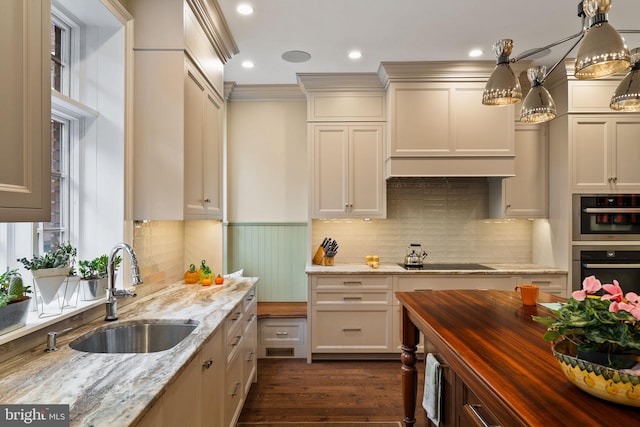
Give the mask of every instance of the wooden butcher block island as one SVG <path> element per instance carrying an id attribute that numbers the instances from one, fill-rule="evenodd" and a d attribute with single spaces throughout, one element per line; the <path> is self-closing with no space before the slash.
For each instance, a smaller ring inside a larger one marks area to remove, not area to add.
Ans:
<path id="1" fill-rule="evenodd" d="M 640 418 L 640 408 L 618 405 L 594 397 L 576 387 L 564 376 L 549 344 L 542 339 L 546 326 L 531 320 L 532 315 L 546 316 L 552 312 L 543 306 L 523 306 L 519 296 L 512 292 L 489 290 L 450 290 L 442 291 L 396 292 L 402 307 L 402 329 L 403 343 L 402 388 L 406 426 L 414 425 L 417 393 L 416 347 L 421 331 L 425 338 L 425 352 L 434 353 L 443 368 L 443 413 L 440 426 L 542 426 L 637 426 Z M 541 293 L 540 302 L 554 302 L 562 300 L 549 294 Z"/>

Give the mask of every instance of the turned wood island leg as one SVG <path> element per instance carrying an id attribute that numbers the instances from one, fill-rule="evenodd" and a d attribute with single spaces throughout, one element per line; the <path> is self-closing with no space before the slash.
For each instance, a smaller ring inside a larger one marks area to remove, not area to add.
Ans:
<path id="1" fill-rule="evenodd" d="M 403 420 L 405 427 L 410 427 L 414 425 L 416 421 L 415 414 L 417 399 L 417 374 L 416 363 L 417 359 L 416 352 L 419 339 L 419 331 L 409 318 L 406 308 L 402 306 L 402 353 L 401 357 L 402 363 L 402 372 L 401 376 L 404 417 Z"/>

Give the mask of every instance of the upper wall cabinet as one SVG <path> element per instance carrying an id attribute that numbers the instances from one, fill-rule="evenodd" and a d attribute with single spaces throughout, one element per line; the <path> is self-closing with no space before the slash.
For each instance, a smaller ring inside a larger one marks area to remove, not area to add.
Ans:
<path id="1" fill-rule="evenodd" d="M 620 114 L 614 115 L 598 115 L 574 116 L 570 118 L 570 143 L 572 155 L 572 187 L 575 192 L 587 192 L 591 191 L 614 192 L 640 191 L 640 129 L 640 117 L 636 115 L 625 116 Z"/>
<path id="2" fill-rule="evenodd" d="M 326 124 L 312 124 L 310 128 L 311 143 L 314 160 L 313 165 L 312 218 L 380 218 L 386 215 L 385 181 L 383 177 L 383 150 L 384 126 L 380 124 L 354 124 L 348 125 Z"/>
<path id="3" fill-rule="evenodd" d="M 0 91 L 4 107 L 0 116 L 0 137 L 3 161 L 0 170 L 0 222 L 30 222 L 50 220 L 50 186 L 51 166 L 50 127 L 51 97 L 49 68 L 50 62 L 49 42 L 50 28 L 50 2 L 38 0 L 3 0 L 0 4 L 0 52 L 3 64 Z"/>
<path id="4" fill-rule="evenodd" d="M 517 123 L 515 127 L 515 176 L 507 178 L 496 178 L 490 179 L 490 218 L 524 218 L 528 219 L 547 218 L 548 194 L 547 151 L 548 144 L 547 137 L 547 126 L 542 124 L 525 124 Z"/>
<path id="5" fill-rule="evenodd" d="M 222 171 L 223 105 L 223 65 L 237 49 L 214 2 L 203 0 L 168 0 L 161 2 L 153 0 L 129 0 L 129 6 L 135 19 L 135 118 L 135 188 L 134 219 L 180 220 L 201 219 L 222 219 Z"/>
<path id="6" fill-rule="evenodd" d="M 370 73 L 354 74 L 298 74 L 298 80 L 307 97 L 307 114 L 311 177 L 310 198 L 310 218 L 384 218 L 386 214 L 386 184 L 383 171 L 384 161 L 385 115 L 385 93 L 376 74 Z"/>

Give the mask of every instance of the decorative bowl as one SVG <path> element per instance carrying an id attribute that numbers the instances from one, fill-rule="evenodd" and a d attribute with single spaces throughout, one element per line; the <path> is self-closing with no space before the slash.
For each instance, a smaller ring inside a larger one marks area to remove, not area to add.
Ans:
<path id="1" fill-rule="evenodd" d="M 575 346 L 567 340 L 556 343 L 553 347 L 553 352 L 560 365 L 565 376 L 575 385 L 582 390 L 596 397 L 612 402 L 625 405 L 640 407 L 640 376 L 627 373 L 623 370 L 618 370 L 577 358 Z"/>

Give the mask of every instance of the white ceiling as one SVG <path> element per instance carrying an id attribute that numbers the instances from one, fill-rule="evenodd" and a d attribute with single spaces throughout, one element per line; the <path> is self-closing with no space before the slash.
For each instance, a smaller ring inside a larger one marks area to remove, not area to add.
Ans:
<path id="1" fill-rule="evenodd" d="M 471 60 L 467 53 L 473 48 L 482 48 L 485 54 L 475 60 L 496 60 L 491 48 L 496 39 L 513 38 L 515 54 L 546 45 L 576 33 L 581 30 L 581 20 L 577 15 L 578 0 L 310 0 L 218 0 L 240 52 L 225 65 L 225 80 L 242 84 L 296 84 L 296 73 L 359 72 L 377 72 L 380 63 L 389 61 L 428 61 Z M 617 30 L 640 29 L 640 0 L 613 0 L 609 21 Z M 550 54 L 534 61 L 538 64 L 550 66 L 569 49 L 571 42 L 553 48 Z M 289 63 L 281 59 L 281 54 L 289 50 L 302 50 L 311 54 L 311 60 L 303 63 Z M 234 10 L 239 3 L 249 3 L 255 8 L 251 16 L 241 16 Z M 640 47 L 640 34 L 623 34 L 629 48 Z M 363 57 L 356 61 L 348 59 L 347 54 L 352 48 L 363 51 Z M 242 69 L 241 62 L 251 60 L 256 66 L 252 69 Z M 576 48 L 569 57 L 575 57 Z"/>

